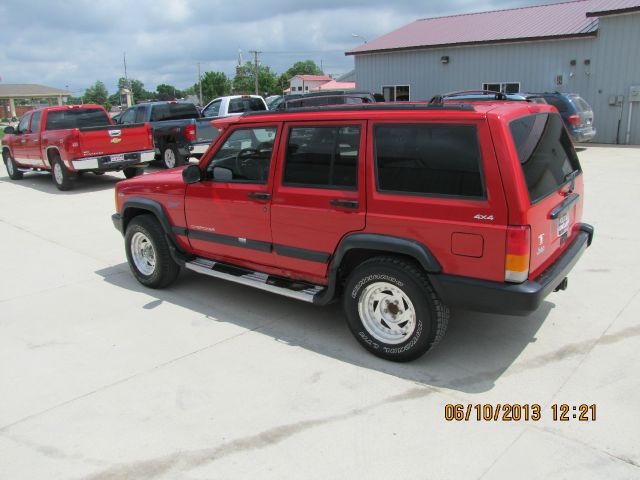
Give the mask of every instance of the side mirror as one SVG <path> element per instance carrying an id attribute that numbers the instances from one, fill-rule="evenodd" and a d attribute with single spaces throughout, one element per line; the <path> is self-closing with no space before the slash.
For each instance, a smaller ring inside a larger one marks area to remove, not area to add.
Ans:
<path id="1" fill-rule="evenodd" d="M 15 132 L 15 128 L 11 126 L 8 126 L 4 128 L 4 134 L 14 134 Z"/>
<path id="2" fill-rule="evenodd" d="M 190 165 L 185 168 L 182 172 L 183 179 L 186 184 L 192 184 L 197 183 L 201 181 L 202 177 L 201 171 L 198 165 Z"/>
<path id="3" fill-rule="evenodd" d="M 213 179 L 218 181 L 225 182 L 229 182 L 233 180 L 233 173 L 230 169 L 223 167 L 213 167 Z"/>

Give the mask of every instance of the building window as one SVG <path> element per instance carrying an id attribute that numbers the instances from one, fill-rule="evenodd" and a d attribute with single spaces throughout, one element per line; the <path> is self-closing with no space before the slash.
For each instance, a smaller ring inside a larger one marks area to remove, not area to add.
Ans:
<path id="1" fill-rule="evenodd" d="M 444 196 L 486 198 L 481 167 L 482 162 L 476 126 L 470 125 L 422 124 L 398 124 L 396 125 L 376 125 L 374 132 L 377 188 L 380 192 L 396 194 L 413 194 L 431 196 Z"/>
<path id="2" fill-rule="evenodd" d="M 507 94 L 511 94 L 520 92 L 520 82 L 496 82 L 492 83 L 482 83 L 482 89 L 485 90 L 499 92 Z"/>
<path id="3" fill-rule="evenodd" d="M 360 140 L 360 126 L 314 126 L 312 127 L 295 127 L 290 129 L 286 159 L 284 168 L 283 181 L 284 185 L 347 190 L 355 190 L 357 183 L 357 169 Z"/>
<path id="4" fill-rule="evenodd" d="M 309 86 L 305 86 L 305 91 L 308 91 L 309 90 Z"/>
<path id="5" fill-rule="evenodd" d="M 410 87 L 407 85 L 396 85 L 394 86 L 383 86 L 382 90 L 385 101 L 389 102 L 400 101 L 410 101 Z"/>

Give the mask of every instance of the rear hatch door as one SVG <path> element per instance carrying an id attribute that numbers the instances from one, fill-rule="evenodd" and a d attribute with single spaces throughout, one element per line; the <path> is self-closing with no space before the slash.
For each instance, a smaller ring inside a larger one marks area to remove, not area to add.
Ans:
<path id="1" fill-rule="evenodd" d="M 570 138 L 559 114 L 545 112 L 517 118 L 510 122 L 509 126 L 525 181 L 530 203 L 526 216 L 526 222 L 530 225 L 531 243 L 529 278 L 534 278 L 556 259 L 569 244 L 577 231 L 577 225 L 582 217 L 583 190 L 581 168 Z"/>

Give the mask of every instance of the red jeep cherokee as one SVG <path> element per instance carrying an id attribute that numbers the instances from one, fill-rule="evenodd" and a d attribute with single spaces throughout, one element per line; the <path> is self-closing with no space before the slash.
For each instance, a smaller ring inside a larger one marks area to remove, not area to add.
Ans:
<path id="1" fill-rule="evenodd" d="M 593 227 L 582 223 L 583 179 L 578 159 L 561 118 L 551 106 L 521 102 L 498 102 L 472 105 L 383 104 L 321 108 L 274 113 L 263 112 L 213 121 L 221 133 L 197 165 L 151 174 L 117 183 L 115 225 L 125 236 L 126 256 L 137 281 L 151 288 L 164 288 L 176 280 L 180 267 L 320 305 L 327 304 L 341 296 L 348 323 L 357 340 L 375 355 L 400 362 L 415 359 L 439 342 L 446 330 L 450 305 L 495 313 L 525 315 L 535 310 L 550 292 L 566 288 L 566 277 L 593 238 Z"/>

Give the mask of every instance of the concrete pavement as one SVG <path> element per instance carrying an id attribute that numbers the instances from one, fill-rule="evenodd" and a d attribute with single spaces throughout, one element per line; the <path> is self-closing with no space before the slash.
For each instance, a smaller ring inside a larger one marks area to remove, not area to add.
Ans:
<path id="1" fill-rule="evenodd" d="M 174 286 L 161 292 L 145 289 L 133 279 L 126 264 L 122 238 L 108 218 L 114 210 L 113 187 L 121 175 L 84 176 L 72 192 L 57 192 L 48 175 L 27 174 L 21 182 L 10 182 L 3 168 L 0 180 L 0 240 L 2 248 L 0 283 L 0 479 L 314 479 L 365 478 L 476 479 L 511 478 L 640 479 L 640 377 L 637 370 L 640 364 L 640 227 L 636 210 L 640 202 L 640 149 L 589 147 L 580 153 L 587 188 L 584 220 L 596 226 L 595 242 L 572 273 L 567 291 L 551 295 L 539 311 L 528 317 L 504 317 L 454 310 L 446 337 L 433 352 L 410 364 L 392 364 L 366 353 L 350 335 L 338 305 L 321 308 L 185 271 Z M 540 422 L 445 421 L 445 404 L 541 404 Z M 597 404 L 596 422 L 552 421 L 551 404 Z"/>

